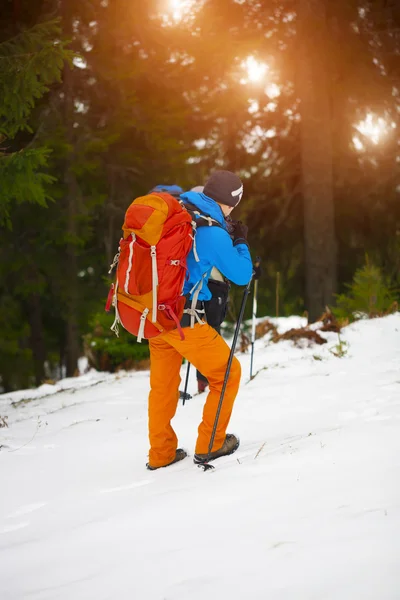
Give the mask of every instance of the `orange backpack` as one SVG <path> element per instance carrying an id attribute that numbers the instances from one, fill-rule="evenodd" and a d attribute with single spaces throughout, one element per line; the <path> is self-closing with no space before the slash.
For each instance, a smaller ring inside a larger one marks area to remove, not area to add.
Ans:
<path id="1" fill-rule="evenodd" d="M 119 248 L 109 272 L 117 265 L 116 280 L 110 291 L 105 310 L 110 311 L 111 303 L 115 309 L 115 321 L 111 328 L 118 336 L 118 323 L 122 324 L 124 328 L 137 337 L 138 343 L 144 338 L 154 337 L 178 327 L 182 340 L 184 336 L 180 325 L 186 298 L 182 295 L 186 272 L 186 258 L 192 246 L 193 238 L 192 216 L 176 199 L 167 193 L 154 192 L 133 201 L 126 212 L 123 228 L 123 238 L 121 238 Z"/>

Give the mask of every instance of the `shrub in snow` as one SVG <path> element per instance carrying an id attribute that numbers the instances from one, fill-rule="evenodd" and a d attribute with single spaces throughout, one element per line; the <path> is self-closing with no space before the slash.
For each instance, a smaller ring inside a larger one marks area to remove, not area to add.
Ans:
<path id="1" fill-rule="evenodd" d="M 89 325 L 92 330 L 83 337 L 84 343 L 84 352 L 90 367 L 100 371 L 114 372 L 122 369 L 126 370 L 148 368 L 149 362 L 149 347 L 145 340 L 140 344 L 136 343 L 136 338 L 121 327 L 118 339 L 110 329 L 113 319 L 114 318 L 106 313 L 96 313 L 90 321 Z"/>
<path id="2" fill-rule="evenodd" d="M 348 343 L 340 338 L 340 336 L 338 333 L 338 343 L 334 346 L 330 348 L 329 347 L 329 352 L 335 356 L 339 358 L 342 358 L 347 355 L 348 351 Z"/>
<path id="3" fill-rule="evenodd" d="M 362 318 L 372 318 L 385 315 L 394 312 L 399 308 L 396 299 L 396 292 L 377 266 L 371 263 L 367 256 L 367 258 L 365 266 L 357 270 L 354 276 L 352 284 L 347 285 L 348 292 L 337 296 L 336 306 L 333 311 L 337 318 L 352 321 Z"/>

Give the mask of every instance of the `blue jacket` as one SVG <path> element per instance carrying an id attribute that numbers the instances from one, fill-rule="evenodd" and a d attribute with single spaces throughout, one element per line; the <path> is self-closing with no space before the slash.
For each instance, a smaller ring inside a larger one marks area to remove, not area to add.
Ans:
<path id="1" fill-rule="evenodd" d="M 246 244 L 238 244 L 234 246 L 226 227 L 225 218 L 219 205 L 203 193 L 187 192 L 181 195 L 181 199 L 196 206 L 201 214 L 211 217 L 219 222 L 222 226 L 202 226 L 197 229 L 196 236 L 196 246 L 199 262 L 195 258 L 193 248 L 189 253 L 187 261 L 188 271 L 188 277 L 184 286 L 184 295 L 191 293 L 191 297 L 203 278 L 203 283 L 198 300 L 209 300 L 212 296 L 207 284 L 212 268 L 216 267 L 228 280 L 238 285 L 247 285 L 252 275 L 252 262 L 249 250 Z"/>

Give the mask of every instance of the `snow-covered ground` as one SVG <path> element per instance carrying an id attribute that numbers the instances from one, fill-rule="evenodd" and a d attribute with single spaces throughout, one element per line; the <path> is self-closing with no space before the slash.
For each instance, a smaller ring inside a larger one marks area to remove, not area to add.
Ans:
<path id="1" fill-rule="evenodd" d="M 189 458 L 169 468 L 153 472 L 146 471 L 148 372 L 113 375 L 93 373 L 52 386 L 0 396 L 0 417 L 8 416 L 9 427 L 0 430 L 0 600 L 243 600 L 400 600 L 400 313 L 376 320 L 360 322 L 345 329 L 341 338 L 348 343 L 346 356 L 337 359 L 330 351 L 338 340 L 337 334 L 326 334 L 329 344 L 300 349 L 285 341 L 276 345 L 261 340 L 256 343 L 255 379 L 248 383 L 249 355 L 242 356 L 243 381 L 229 430 L 240 435 L 241 446 L 238 453 L 215 462 L 215 470 L 204 473 Z M 192 454 L 205 396 L 196 396 L 182 408 L 180 404 L 174 424 L 182 445 Z M 296 319 L 278 321 L 281 329 L 296 325 Z"/>

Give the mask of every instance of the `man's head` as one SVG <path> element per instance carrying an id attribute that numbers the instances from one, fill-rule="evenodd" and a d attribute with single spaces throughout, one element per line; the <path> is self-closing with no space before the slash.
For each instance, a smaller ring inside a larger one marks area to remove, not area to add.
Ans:
<path id="1" fill-rule="evenodd" d="M 243 185 L 239 177 L 235 174 L 229 171 L 223 170 L 218 170 L 211 175 L 204 186 L 204 194 L 212 199 L 220 205 L 224 216 L 228 216 L 239 203 L 243 194 Z"/>

